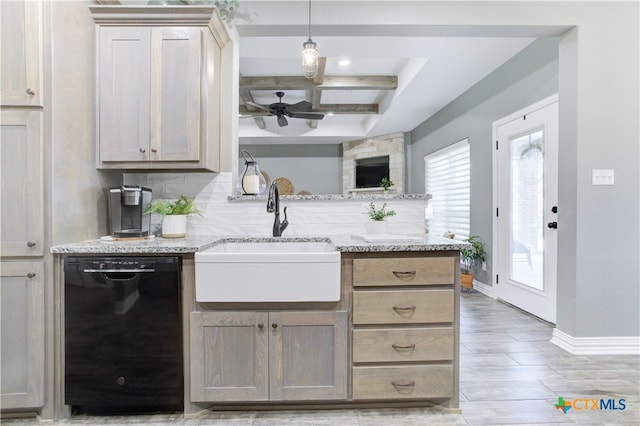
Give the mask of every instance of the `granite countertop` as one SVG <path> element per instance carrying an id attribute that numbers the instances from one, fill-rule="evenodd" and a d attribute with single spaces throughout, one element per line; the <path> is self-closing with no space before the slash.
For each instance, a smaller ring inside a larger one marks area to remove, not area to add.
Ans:
<path id="1" fill-rule="evenodd" d="M 467 244 L 462 242 L 429 235 L 414 236 L 386 235 L 331 235 L 325 236 L 252 237 L 248 236 L 189 236 L 185 238 L 169 239 L 158 237 L 146 240 L 138 239 L 130 241 L 112 241 L 104 238 L 60 245 L 51 247 L 51 253 L 56 254 L 187 254 L 203 251 L 215 245 L 223 242 L 282 241 L 324 241 L 332 243 L 339 252 L 375 252 L 398 251 L 429 251 L 458 250 Z"/>

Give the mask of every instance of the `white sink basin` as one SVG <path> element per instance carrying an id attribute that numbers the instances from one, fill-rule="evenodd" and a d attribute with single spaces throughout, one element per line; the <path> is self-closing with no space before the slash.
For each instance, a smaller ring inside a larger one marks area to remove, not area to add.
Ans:
<path id="1" fill-rule="evenodd" d="M 284 240 L 275 242 L 271 241 L 224 242 L 204 251 L 195 254 L 196 286 L 196 301 L 201 302 L 311 302 L 340 301 L 340 254 L 329 242 Z"/>

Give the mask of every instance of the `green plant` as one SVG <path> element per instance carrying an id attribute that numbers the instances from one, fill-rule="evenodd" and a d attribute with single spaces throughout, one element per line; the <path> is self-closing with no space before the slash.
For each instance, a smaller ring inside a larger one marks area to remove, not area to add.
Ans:
<path id="1" fill-rule="evenodd" d="M 239 6 L 239 0 L 213 0 L 212 3 L 218 10 L 223 20 L 227 22 L 232 20 L 235 14 L 235 12 Z"/>
<path id="2" fill-rule="evenodd" d="M 391 210 L 386 210 L 387 206 L 387 203 L 384 203 L 380 209 L 376 208 L 375 204 L 372 201 L 369 205 L 369 209 L 368 213 L 370 218 L 374 221 L 383 221 L 387 217 L 396 215 L 395 211 Z"/>
<path id="3" fill-rule="evenodd" d="M 380 182 L 380 186 L 386 191 L 392 186 L 395 184 L 388 178 L 384 177 L 385 178 L 382 178 Z"/>
<path id="4" fill-rule="evenodd" d="M 161 215 L 177 215 L 200 214 L 200 210 L 196 206 L 194 202 L 194 198 L 190 198 L 182 194 L 178 200 L 174 202 L 167 200 L 160 199 L 152 201 L 151 206 L 143 213 L 157 213 Z"/>
<path id="5" fill-rule="evenodd" d="M 467 242 L 471 245 L 466 247 L 460 250 L 461 255 L 461 259 L 464 266 L 463 270 L 469 272 L 473 266 L 480 262 L 486 261 L 486 252 L 483 244 L 477 235 L 472 235 L 463 241 Z"/>

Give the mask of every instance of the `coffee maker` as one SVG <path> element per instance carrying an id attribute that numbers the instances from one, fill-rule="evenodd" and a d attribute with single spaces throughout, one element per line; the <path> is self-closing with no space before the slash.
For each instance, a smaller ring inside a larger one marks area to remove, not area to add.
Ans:
<path id="1" fill-rule="evenodd" d="M 117 187 L 109 189 L 109 196 L 108 200 L 110 228 L 112 236 L 118 238 L 139 237 L 148 237 L 150 234 L 150 214 L 143 214 L 149 208 L 152 198 L 152 193 L 151 189 L 139 186 L 132 186 L 122 185 L 121 187 Z"/>

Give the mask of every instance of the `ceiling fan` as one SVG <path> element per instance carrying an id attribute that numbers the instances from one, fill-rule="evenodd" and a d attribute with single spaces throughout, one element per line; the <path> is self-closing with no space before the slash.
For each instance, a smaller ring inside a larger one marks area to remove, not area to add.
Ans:
<path id="1" fill-rule="evenodd" d="M 262 105 L 251 102 L 244 102 L 247 104 L 267 112 L 272 116 L 276 116 L 279 127 L 287 126 L 288 124 L 286 117 L 294 118 L 320 120 L 324 118 L 324 114 L 311 112 L 312 103 L 304 100 L 294 104 L 288 104 L 281 101 L 285 94 L 282 90 L 275 93 L 279 100 L 278 102 L 267 105 Z"/>

